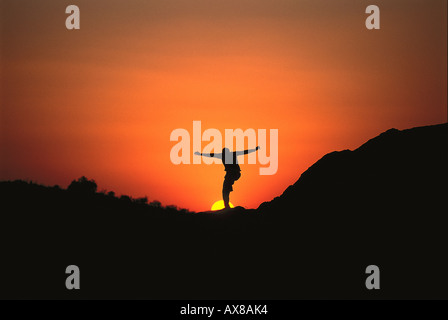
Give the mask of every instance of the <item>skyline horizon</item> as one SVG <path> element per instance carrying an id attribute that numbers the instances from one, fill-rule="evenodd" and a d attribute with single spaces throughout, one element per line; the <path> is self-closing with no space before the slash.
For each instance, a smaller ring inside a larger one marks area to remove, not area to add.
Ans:
<path id="1" fill-rule="evenodd" d="M 246 0 L 188 1 L 161 1 L 77 0 L 81 19 L 80 30 L 66 30 L 66 2 L 51 0 L 2 1 L 1 38 L 1 154 L 0 179 L 30 179 L 48 185 L 68 185 L 72 180 L 84 175 L 93 178 L 106 188 L 121 194 L 143 195 L 193 210 L 208 207 L 221 197 L 222 180 L 225 173 L 221 164 L 208 166 L 174 165 L 170 159 L 171 132 L 177 128 L 191 128 L 192 121 L 201 120 L 204 128 L 214 128 L 223 134 L 227 128 L 278 129 L 278 169 L 273 176 L 260 176 L 258 165 L 241 165 L 241 179 L 236 181 L 230 199 L 234 204 L 252 208 L 278 195 L 324 154 L 336 150 L 357 148 L 369 138 L 394 127 L 399 130 L 447 121 L 447 1 L 399 0 L 376 2 L 381 11 L 381 29 L 371 31 L 365 27 L 367 2 L 340 1 Z"/>
<path id="2" fill-rule="evenodd" d="M 123 197 L 128 197 L 134 201 L 144 198 L 147 198 L 147 205 L 151 206 L 151 202 L 158 203 L 163 207 L 173 207 L 177 210 L 186 210 L 190 213 L 197 213 L 212 212 L 222 210 L 223 208 L 221 204 L 224 200 L 219 199 L 211 204 L 208 209 L 195 210 L 190 208 L 180 206 L 175 203 L 164 203 L 159 201 L 159 199 L 152 198 L 147 194 L 137 195 L 122 193 L 118 193 L 114 190 L 110 190 L 102 187 L 94 177 L 89 177 L 82 175 L 82 176 L 73 178 L 65 187 L 59 184 L 47 185 L 41 182 L 30 179 L 20 179 L 0 180 L 0 182 L 11 182 L 20 181 L 41 186 L 50 188 L 54 187 L 58 187 L 64 190 L 68 190 L 71 183 L 83 178 L 85 178 L 89 181 L 95 182 L 98 188 L 96 193 L 107 195 L 112 193 L 114 197 L 120 198 Z M 421 128 L 438 126 L 448 124 L 448 122 L 433 124 L 429 124 L 421 126 L 401 129 L 395 128 L 390 128 L 364 141 L 362 144 L 355 148 L 351 149 L 331 150 L 324 154 L 307 168 L 303 172 L 299 173 L 295 181 L 284 189 L 282 192 L 271 199 L 264 199 L 260 204 L 255 207 L 246 207 L 240 204 L 235 205 L 231 202 L 231 208 L 238 207 L 242 207 L 247 210 L 258 210 L 263 204 L 268 203 L 278 197 L 280 197 L 287 188 L 295 184 L 306 171 L 317 162 L 326 156 L 335 152 L 348 151 L 355 151 L 360 148 L 371 140 L 376 138 L 385 133 L 392 130 L 404 131 Z M 215 209 L 212 208 L 216 205 Z"/>

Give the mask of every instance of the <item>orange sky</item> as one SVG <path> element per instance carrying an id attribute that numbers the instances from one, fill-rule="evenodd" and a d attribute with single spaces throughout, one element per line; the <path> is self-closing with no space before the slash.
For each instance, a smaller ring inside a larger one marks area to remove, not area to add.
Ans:
<path id="1" fill-rule="evenodd" d="M 367 140 L 392 127 L 400 129 L 447 122 L 447 43 L 446 1 L 389 1 L 246 0 L 106 1 L 99 0 L 41 1 L 3 1 L 1 15 L 1 179 L 28 179 L 48 185 L 57 184 L 65 187 L 74 179 L 84 175 L 97 181 L 99 188 L 137 197 L 147 195 L 149 199 L 195 210 L 208 210 L 213 202 L 220 199 L 224 173 L 222 165 L 173 165 L 170 161 L 170 132 L 178 127 L 192 131 L 192 120 L 201 120 L 203 128 L 279 129 L 279 166 L 276 176 L 259 176 L 259 165 L 242 165 L 242 178 L 236 182 L 230 198 L 233 204 L 253 207 L 282 193 L 285 188 L 296 181 L 302 172 L 327 152 L 349 148 L 354 149 Z M 69 31 L 65 28 L 65 6 L 77 4 L 81 11 L 81 30 Z M 370 31 L 365 28 L 365 7 L 374 3 L 381 8 L 381 29 Z"/>

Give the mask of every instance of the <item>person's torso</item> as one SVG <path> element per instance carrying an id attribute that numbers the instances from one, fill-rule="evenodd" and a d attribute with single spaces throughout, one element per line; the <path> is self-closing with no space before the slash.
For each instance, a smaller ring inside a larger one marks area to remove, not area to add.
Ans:
<path id="1" fill-rule="evenodd" d="M 225 167 L 225 171 L 230 171 L 237 172 L 241 171 L 240 168 L 240 167 L 237 161 L 237 157 L 235 152 L 233 152 L 231 153 L 232 159 L 227 160 L 226 162 L 227 157 L 223 154 L 222 159 L 222 161 Z M 232 160 L 233 160 L 231 163 L 229 162 Z M 230 163 L 225 163 L 228 162 Z"/>

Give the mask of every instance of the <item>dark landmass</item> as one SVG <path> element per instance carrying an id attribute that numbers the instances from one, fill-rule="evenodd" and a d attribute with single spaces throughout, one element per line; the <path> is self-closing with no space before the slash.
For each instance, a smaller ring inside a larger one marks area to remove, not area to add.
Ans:
<path id="1" fill-rule="evenodd" d="M 96 183 L 85 178 L 75 181 L 66 189 L 47 187 L 24 181 L 0 182 L 1 205 L 2 246 L 0 298 L 127 299 L 305 299 L 448 298 L 448 209 L 448 123 L 400 131 L 392 128 L 353 151 L 347 150 L 327 154 L 303 173 L 295 184 L 287 188 L 282 195 L 252 211 L 239 207 L 227 211 L 195 213 L 172 206 L 164 207 L 158 202 L 150 202 L 145 198 L 135 199 L 96 192 Z M 81 269 L 81 289 L 68 291 L 65 287 L 65 268 L 73 263 Z M 365 288 L 366 266 L 378 265 L 381 271 L 381 289 L 370 291 Z"/>

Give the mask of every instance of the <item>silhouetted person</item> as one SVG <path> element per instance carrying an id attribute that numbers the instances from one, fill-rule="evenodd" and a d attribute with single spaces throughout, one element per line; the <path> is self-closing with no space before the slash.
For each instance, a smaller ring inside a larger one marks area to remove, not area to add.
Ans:
<path id="1" fill-rule="evenodd" d="M 258 146 L 254 149 L 250 149 L 242 151 L 230 152 L 229 148 L 223 148 L 221 153 L 214 153 L 206 154 L 198 152 L 195 152 L 195 155 L 199 155 L 208 157 L 212 157 L 221 159 L 225 167 L 226 174 L 224 180 L 222 192 L 223 199 L 225 208 L 230 208 L 229 203 L 229 196 L 231 191 L 233 191 L 233 187 L 234 182 L 240 178 L 241 174 L 241 170 L 237 160 L 237 156 L 243 155 L 257 151 L 260 147 Z"/>

